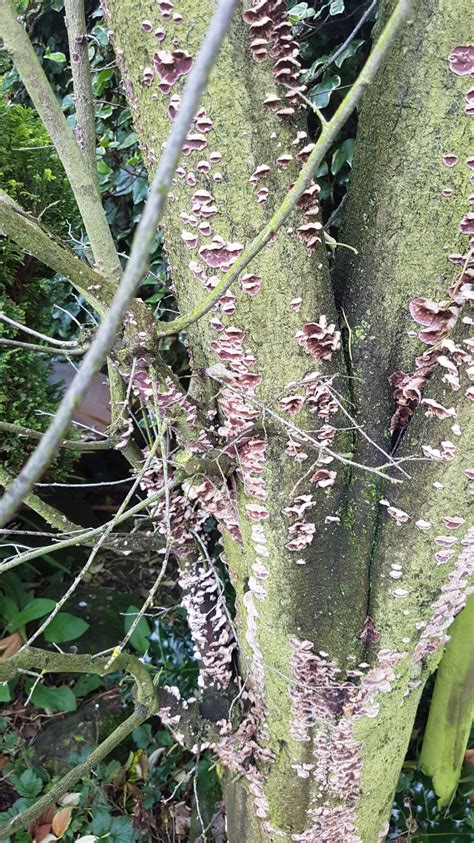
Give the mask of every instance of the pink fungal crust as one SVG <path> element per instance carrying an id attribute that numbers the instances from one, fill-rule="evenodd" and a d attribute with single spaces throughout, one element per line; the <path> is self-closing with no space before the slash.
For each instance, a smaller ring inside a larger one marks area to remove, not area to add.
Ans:
<path id="1" fill-rule="evenodd" d="M 449 67 L 452 72 L 459 76 L 474 75 L 474 45 L 465 45 L 463 46 L 458 46 L 453 49 L 448 58 Z"/>
<path id="2" fill-rule="evenodd" d="M 199 250 L 200 255 L 207 265 L 214 268 L 218 268 L 224 271 L 228 270 L 236 259 L 243 251 L 243 245 L 238 243 L 226 243 L 220 236 L 215 235 L 212 240 L 208 245 L 202 246 Z M 202 212 L 202 205 L 200 209 Z"/>
<path id="3" fill-rule="evenodd" d="M 242 290 L 246 293 L 251 296 L 257 295 L 261 288 L 262 282 L 262 278 L 254 274 L 245 274 L 241 276 L 240 283 Z"/>
<path id="4" fill-rule="evenodd" d="M 145 67 L 145 68 L 142 75 L 142 80 L 143 84 L 147 87 L 149 87 L 152 85 L 154 78 L 154 72 L 153 68 L 149 67 Z"/>
<path id="5" fill-rule="evenodd" d="M 449 639 L 447 631 L 454 618 L 464 607 L 468 598 L 474 591 L 472 580 L 474 573 L 474 528 L 471 528 L 461 539 L 462 549 L 453 568 L 449 573 L 439 595 L 434 601 L 431 607 L 431 615 L 430 619 L 423 629 L 412 659 L 414 664 L 442 647 Z M 454 553 L 450 550 L 436 552 L 436 561 L 441 565 L 446 563 Z"/>
<path id="6" fill-rule="evenodd" d="M 336 330 L 334 324 L 328 324 L 327 316 L 321 315 L 319 322 L 309 323 L 303 326 L 302 330 L 296 334 L 296 338 L 307 354 L 312 354 L 317 361 L 323 360 L 327 361 L 331 360 L 332 353 L 340 348 L 340 332 Z"/>
<path id="7" fill-rule="evenodd" d="M 451 153 L 446 153 L 448 154 L 443 155 L 442 160 L 445 165 L 450 168 L 455 167 L 459 160 L 458 158 L 455 154 Z"/>
<path id="8" fill-rule="evenodd" d="M 213 570 L 202 562 L 195 563 L 187 560 L 181 569 L 179 583 L 183 592 L 182 605 L 186 609 L 188 621 L 200 669 L 198 683 L 200 687 L 213 687 L 217 689 L 226 689 L 232 678 L 232 659 L 236 645 L 220 595 L 220 585 Z"/>
<path id="9" fill-rule="evenodd" d="M 174 3 L 169 0 L 161 0 L 158 2 L 158 6 L 162 15 L 164 19 L 168 19 L 171 17 L 174 7 Z"/>
<path id="10" fill-rule="evenodd" d="M 413 319 L 420 324 L 427 327 L 419 333 L 420 340 L 426 344 L 433 345 L 449 334 L 457 322 L 459 314 L 459 307 L 453 302 L 445 301 L 438 303 L 428 299 L 418 297 L 410 303 L 410 312 Z"/>
<path id="11" fill-rule="evenodd" d="M 280 99 L 273 91 L 267 94 L 264 101 L 264 106 L 277 112 L 277 116 L 281 119 L 291 117 L 294 112 L 293 106 L 299 107 L 301 103 L 296 94 L 302 88 L 298 84 L 298 79 L 301 73 L 301 68 L 298 59 L 298 46 L 294 39 L 283 0 L 258 0 L 254 5 L 243 13 L 243 18 L 249 29 L 251 38 L 250 49 L 253 60 L 259 64 L 273 58 L 272 71 L 275 82 L 285 89 L 285 96 L 289 97 L 290 107 L 286 108 L 280 108 Z"/>
<path id="12" fill-rule="evenodd" d="M 173 86 L 179 78 L 189 73 L 192 66 L 192 58 L 185 50 L 176 50 L 172 51 L 166 50 L 156 52 L 153 56 L 153 61 L 156 72 L 160 80 L 160 90 L 166 94 L 170 92 Z"/>
<path id="13" fill-rule="evenodd" d="M 294 681 L 289 690 L 292 711 L 291 734 L 295 741 L 308 742 L 315 727 L 313 757 L 306 755 L 306 763 L 293 765 L 300 777 L 313 779 L 316 786 L 316 806 L 307 810 L 311 826 L 300 834 L 293 834 L 291 840 L 303 843 L 313 843 L 317 840 L 326 843 L 345 840 L 355 843 L 363 843 L 356 830 L 356 808 L 360 796 L 363 765 L 362 743 L 355 738 L 354 729 L 359 718 L 377 716 L 378 710 L 377 696 L 390 692 L 395 678 L 394 668 L 403 655 L 389 650 L 380 650 L 374 667 L 366 671 L 361 669 L 347 671 L 347 679 L 340 678 L 340 670 L 329 658 L 327 653 L 315 653 L 313 643 L 293 637 L 289 642 L 292 649 L 291 668 Z M 328 796 L 332 806 L 318 806 L 318 799 L 323 793 L 327 802 Z M 361 677 L 361 681 L 357 686 L 353 680 Z"/>
<path id="14" fill-rule="evenodd" d="M 204 135 L 197 133 L 190 133 L 186 138 L 182 151 L 183 155 L 188 156 L 195 151 L 201 151 L 208 145 L 208 141 Z"/>

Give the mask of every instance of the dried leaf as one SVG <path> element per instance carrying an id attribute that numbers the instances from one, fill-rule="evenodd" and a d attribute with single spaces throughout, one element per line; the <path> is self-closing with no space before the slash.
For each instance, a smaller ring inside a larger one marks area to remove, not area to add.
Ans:
<path id="1" fill-rule="evenodd" d="M 22 640 L 19 633 L 15 632 L 10 635 L 0 640 L 0 653 L 3 653 L 0 657 L 0 661 L 6 660 L 17 653 L 20 649 L 22 645 Z"/>
<path id="2" fill-rule="evenodd" d="M 469 749 L 465 751 L 464 760 L 464 764 L 467 765 L 474 765 L 474 749 Z"/>
<path id="3" fill-rule="evenodd" d="M 66 794 L 59 800 L 59 804 L 64 807 L 69 806 L 75 807 L 79 804 L 80 800 L 81 792 L 71 792 Z"/>
<path id="4" fill-rule="evenodd" d="M 71 821 L 72 809 L 71 807 L 65 807 L 58 811 L 55 815 L 52 821 L 52 829 L 59 839 L 63 835 L 69 826 Z"/>

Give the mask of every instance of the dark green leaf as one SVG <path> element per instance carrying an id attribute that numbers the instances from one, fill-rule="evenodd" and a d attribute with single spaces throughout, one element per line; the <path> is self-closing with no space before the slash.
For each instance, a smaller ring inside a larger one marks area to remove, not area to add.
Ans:
<path id="1" fill-rule="evenodd" d="M 76 698 L 84 697 L 85 696 L 102 685 L 102 679 L 98 675 L 92 674 L 83 674 L 78 680 L 73 688 L 73 692 Z"/>
<path id="2" fill-rule="evenodd" d="M 76 708 L 76 699 L 71 689 L 65 685 L 57 687 L 51 686 L 46 686 L 39 682 L 35 687 L 31 696 L 31 700 L 34 705 L 40 708 L 46 708 L 58 711 L 74 711 Z"/>
<path id="3" fill-rule="evenodd" d="M 20 796 L 32 798 L 38 795 L 41 791 L 43 785 L 42 781 L 35 773 L 32 769 L 26 769 L 19 777 L 15 776 L 13 778 L 14 786 L 17 792 Z"/>
<path id="4" fill-rule="evenodd" d="M 335 61 L 335 63 L 339 69 L 346 59 L 350 58 L 357 53 L 360 48 L 365 42 L 362 40 L 354 39 L 337 58 Z"/>
<path id="5" fill-rule="evenodd" d="M 148 648 L 149 644 L 148 639 L 151 633 L 151 629 L 146 618 L 142 617 L 140 620 L 130 639 L 131 644 L 140 654 L 144 654 Z M 124 621 L 125 630 L 127 633 L 134 621 L 137 613 L 140 611 L 137 607 L 131 605 L 127 609 Z"/>
<path id="6" fill-rule="evenodd" d="M 54 610 L 56 604 L 53 600 L 42 598 L 35 598 L 29 602 L 21 612 L 17 614 L 14 620 L 8 626 L 9 631 L 14 631 L 23 626 L 31 621 L 36 620 L 44 616 Z"/>
<path id="7" fill-rule="evenodd" d="M 325 108 L 329 104 L 332 93 L 341 85 L 341 78 L 334 74 L 312 88 L 309 94 L 309 97 L 312 103 L 319 109 Z"/>
<path id="8" fill-rule="evenodd" d="M 66 612 L 59 612 L 46 627 L 44 634 L 45 640 L 52 643 L 61 643 L 77 639 L 89 628 L 89 624 L 84 620 Z"/>
<path id="9" fill-rule="evenodd" d="M 345 140 L 337 150 L 333 154 L 331 162 L 331 173 L 335 176 L 346 163 L 350 166 L 352 166 L 353 153 L 355 140 L 350 138 Z"/>

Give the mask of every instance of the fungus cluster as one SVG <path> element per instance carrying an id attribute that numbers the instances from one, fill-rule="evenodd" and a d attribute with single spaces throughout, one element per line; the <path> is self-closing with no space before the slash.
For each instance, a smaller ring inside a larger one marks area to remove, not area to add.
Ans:
<path id="1" fill-rule="evenodd" d="M 313 742 L 312 761 L 303 764 L 295 763 L 293 767 L 300 778 L 312 778 L 316 785 L 315 802 L 321 797 L 332 805 L 309 807 L 308 816 L 311 826 L 301 833 L 293 835 L 291 839 L 300 843 L 311 843 L 315 840 L 331 843 L 336 840 L 349 840 L 353 843 L 363 843 L 356 830 L 356 808 L 360 794 L 363 763 L 362 743 L 354 738 L 354 726 L 359 718 L 376 718 L 379 708 L 377 696 L 390 692 L 395 678 L 394 668 L 404 655 L 385 649 L 379 651 L 375 666 L 371 669 L 366 662 L 361 662 L 357 668 L 346 672 L 347 679 L 341 679 L 341 671 L 325 652 L 315 653 L 313 642 L 293 638 L 289 641 L 292 651 L 291 668 L 294 681 L 289 690 L 292 711 L 291 734 L 296 742 L 311 742 L 312 730 L 316 729 Z"/>

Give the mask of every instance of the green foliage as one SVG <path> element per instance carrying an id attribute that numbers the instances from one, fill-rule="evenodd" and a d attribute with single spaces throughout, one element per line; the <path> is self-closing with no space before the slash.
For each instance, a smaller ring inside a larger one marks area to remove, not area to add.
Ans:
<path id="1" fill-rule="evenodd" d="M 0 184 L 32 214 L 39 215 L 59 234 L 78 216 L 72 194 L 48 136 L 34 111 L 22 105 L 8 104 L 0 92 Z M 0 415 L 3 421 L 39 430 L 46 429 L 48 422 L 48 414 L 54 412 L 59 398 L 58 388 L 50 382 L 52 364 L 48 358 L 22 349 L 2 349 L 0 355 L 0 379 L 2 386 L 0 401 Z M 56 292 L 51 273 L 37 261 L 21 252 L 18 246 L 3 238 L 0 242 L 0 309 L 8 316 L 39 331 L 52 333 L 52 310 Z M 2 434 L 0 457 L 7 468 L 14 472 L 21 464 L 33 446 L 32 442 L 20 440 L 12 434 Z M 11 326 L 0 322 L 0 336 L 6 338 L 28 339 Z M 53 470 L 57 473 L 60 465 L 62 472 L 68 470 L 72 463 L 71 457 L 63 454 Z"/>

